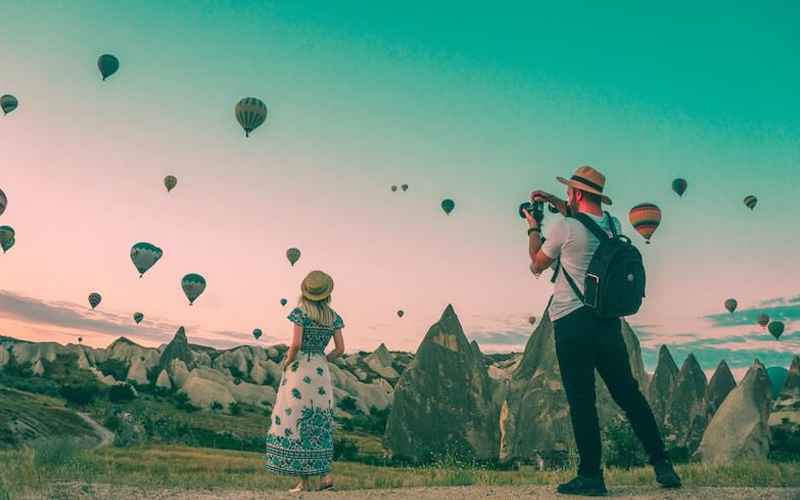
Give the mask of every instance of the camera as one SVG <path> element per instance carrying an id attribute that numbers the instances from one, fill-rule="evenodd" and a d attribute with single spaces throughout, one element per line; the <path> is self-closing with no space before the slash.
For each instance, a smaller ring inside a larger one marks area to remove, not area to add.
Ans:
<path id="1" fill-rule="evenodd" d="M 544 215 L 544 202 L 539 201 L 537 202 L 525 202 L 520 205 L 519 210 L 519 214 L 521 218 L 526 218 L 525 213 L 526 212 L 532 216 L 537 222 L 541 226 Z"/>

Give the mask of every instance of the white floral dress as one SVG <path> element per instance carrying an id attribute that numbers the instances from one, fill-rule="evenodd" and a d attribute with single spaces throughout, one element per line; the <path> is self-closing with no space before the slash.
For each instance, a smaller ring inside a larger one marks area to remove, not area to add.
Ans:
<path id="1" fill-rule="evenodd" d="M 344 323 L 337 313 L 333 326 L 327 327 L 319 324 L 307 317 L 300 308 L 295 308 L 287 319 L 303 327 L 301 346 L 294 361 L 283 372 L 266 440 L 266 468 L 271 472 L 284 475 L 324 475 L 330 473 L 333 456 L 333 394 L 328 364 L 324 351 L 335 331 L 344 328 Z"/>

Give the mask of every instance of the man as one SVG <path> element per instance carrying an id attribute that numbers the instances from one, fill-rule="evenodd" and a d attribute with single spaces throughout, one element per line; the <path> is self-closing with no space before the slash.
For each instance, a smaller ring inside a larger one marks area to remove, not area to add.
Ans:
<path id="1" fill-rule="evenodd" d="M 557 491 L 564 494 L 603 496 L 607 494 L 601 468 L 601 438 L 595 402 L 595 369 L 601 375 L 615 402 L 622 408 L 649 457 L 655 471 L 657 482 L 664 487 L 679 487 L 681 482 L 668 459 L 651 409 L 632 374 L 619 318 L 603 319 L 586 307 L 567 281 L 564 271 L 568 273 L 579 290 L 583 290 L 586 272 L 593 255 L 600 242 L 580 221 L 569 216 L 580 212 L 588 215 L 611 235 L 611 223 L 620 234 L 619 221 L 602 212 L 601 204 L 611 205 L 611 199 L 603 194 L 605 176 L 590 166 L 580 166 L 569 180 L 557 176 L 560 182 L 567 185 L 567 201 L 540 190 L 532 192 L 530 200 L 548 202 L 554 206 L 566 217 L 553 221 L 543 245 L 539 223 L 527 212 L 531 270 L 537 277 L 557 260 L 555 288 L 549 307 L 549 314 L 554 326 L 556 350 L 580 460 L 577 478 L 558 486 Z"/>

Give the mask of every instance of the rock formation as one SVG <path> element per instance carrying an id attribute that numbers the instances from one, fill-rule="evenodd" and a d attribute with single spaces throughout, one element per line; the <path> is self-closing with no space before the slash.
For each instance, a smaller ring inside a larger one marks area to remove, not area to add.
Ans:
<path id="1" fill-rule="evenodd" d="M 709 463 L 729 462 L 741 459 L 766 459 L 770 443 L 769 417 L 771 401 L 771 387 L 764 367 L 757 359 L 740 384 L 732 390 L 717 411 L 706 429 L 701 443 L 694 456 L 701 461 Z"/>
<path id="2" fill-rule="evenodd" d="M 666 434 L 665 443 L 668 448 L 686 448 L 690 453 L 695 451 L 699 445 L 707 424 L 707 410 L 705 397 L 707 390 L 707 382 L 705 374 L 693 354 L 689 354 L 680 369 L 674 388 L 667 405 L 664 423 Z"/>
<path id="3" fill-rule="evenodd" d="M 1 369 L 7 364 L 10 359 L 10 355 L 8 351 L 4 346 L 0 346 L 0 369 Z"/>
<path id="4" fill-rule="evenodd" d="M 414 358 L 406 368 L 395 386 L 394 401 L 384 436 L 384 445 L 395 456 L 423 459 L 431 452 L 441 453 L 450 452 L 482 458 L 496 458 L 498 453 L 499 435 L 497 407 L 491 402 L 490 381 L 484 361 L 475 354 L 468 341 L 452 306 L 448 305 L 440 320 L 431 327 L 420 345 Z"/>
<path id="5" fill-rule="evenodd" d="M 191 365 L 192 359 L 189 349 L 184 327 L 182 325 L 177 331 L 173 338 L 163 351 L 160 356 L 158 364 L 158 372 L 170 366 L 172 360 L 180 360 L 187 366 Z"/>
<path id="6" fill-rule="evenodd" d="M 374 364 L 386 367 L 391 367 L 393 363 L 393 356 L 383 342 L 377 349 L 370 354 L 364 357 L 362 360 L 372 367 Z"/>
<path id="7" fill-rule="evenodd" d="M 501 432 L 500 459 L 544 457 L 549 463 L 557 463 L 565 459 L 574 446 L 571 423 L 555 350 L 553 325 L 546 311 L 544 316 L 529 339 L 522 357 L 510 382 L 508 396 L 501 406 L 500 425 Z M 638 341 L 627 323 L 622 321 L 622 334 L 627 346 L 632 372 L 638 382 L 642 392 L 646 393 L 648 382 L 643 365 Z M 621 412 L 612 399 L 600 377 L 596 375 L 598 391 L 597 398 L 598 415 L 602 426 L 622 418 Z"/>
<path id="8" fill-rule="evenodd" d="M 169 376 L 166 369 L 163 369 L 160 373 L 156 381 L 155 386 L 161 389 L 168 390 L 172 389 L 172 384 Z"/>
<path id="9" fill-rule="evenodd" d="M 721 360 L 712 377 L 707 389 L 706 400 L 708 410 L 707 415 L 709 422 L 714 414 L 731 391 L 736 387 L 736 383 L 732 374 L 725 360 Z"/>
<path id="10" fill-rule="evenodd" d="M 648 400 L 656 420 L 660 427 L 663 429 L 665 415 L 670 396 L 673 392 L 679 371 L 677 366 L 666 345 L 662 345 L 659 352 L 658 362 L 648 390 Z"/>
<path id="11" fill-rule="evenodd" d="M 776 450 L 783 452 L 793 451 L 795 455 L 800 448 L 800 358 L 795 355 L 781 391 L 778 397 L 773 403 L 772 411 L 770 415 L 769 422 L 772 434 L 775 439 Z M 791 456 L 788 458 L 797 458 Z"/>

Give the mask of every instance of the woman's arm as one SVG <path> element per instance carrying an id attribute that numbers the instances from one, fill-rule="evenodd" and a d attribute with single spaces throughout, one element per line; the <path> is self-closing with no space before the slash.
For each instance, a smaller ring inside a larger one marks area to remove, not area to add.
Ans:
<path id="1" fill-rule="evenodd" d="M 330 362 L 344 353 L 345 348 L 344 343 L 343 336 L 340 328 L 334 332 L 334 340 L 335 346 L 333 350 L 329 353 L 326 356 L 327 361 Z"/>
<path id="2" fill-rule="evenodd" d="M 303 327 L 295 323 L 293 331 L 293 339 L 290 346 L 284 361 L 283 366 L 284 371 L 287 366 L 293 362 L 300 348 L 302 340 Z"/>

